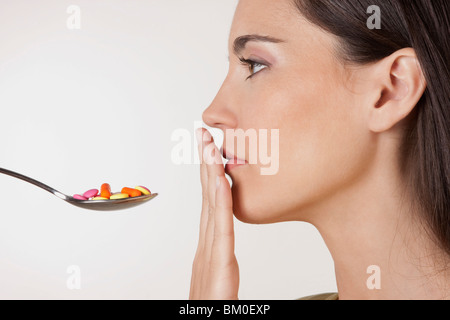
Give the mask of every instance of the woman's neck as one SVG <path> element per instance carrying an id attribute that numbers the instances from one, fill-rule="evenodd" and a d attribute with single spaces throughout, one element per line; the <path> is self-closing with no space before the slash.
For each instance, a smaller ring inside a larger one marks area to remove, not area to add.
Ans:
<path id="1" fill-rule="evenodd" d="M 376 161 L 372 171 L 349 188 L 330 198 L 330 202 L 311 219 L 323 237 L 334 259 L 337 282 L 340 299 L 450 299 L 450 273 L 448 256 L 435 245 L 430 235 L 419 221 L 419 214 L 413 215 L 403 188 L 400 186 L 398 172 L 393 164 L 392 170 L 387 169 L 386 162 L 377 166 Z"/>

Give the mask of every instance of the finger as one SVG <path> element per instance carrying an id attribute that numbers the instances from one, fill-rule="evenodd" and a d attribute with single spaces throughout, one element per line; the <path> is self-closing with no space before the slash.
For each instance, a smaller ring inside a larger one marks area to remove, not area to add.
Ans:
<path id="1" fill-rule="evenodd" d="M 216 198 L 214 220 L 215 220 L 214 227 L 214 245 L 221 249 L 216 251 L 218 251 L 223 263 L 223 259 L 227 260 L 234 257 L 235 241 L 234 229 L 232 193 L 230 185 L 224 174 L 217 177 L 216 184 Z"/>
<path id="2" fill-rule="evenodd" d="M 208 200 L 209 206 L 214 209 L 215 205 L 216 181 L 216 177 L 220 175 L 225 175 L 224 166 L 221 153 L 213 141 L 206 146 L 204 151 L 205 153 L 205 157 L 207 160 L 207 170 L 208 182 L 207 180 L 208 186 Z"/>
<path id="3" fill-rule="evenodd" d="M 207 172 L 208 194 L 208 215 L 206 231 L 205 236 L 205 256 L 208 261 L 210 260 L 212 248 L 214 237 L 214 220 L 215 192 L 216 186 L 215 182 L 216 180 L 216 176 L 220 174 L 224 175 L 224 171 L 223 162 L 218 149 L 212 140 L 205 148 L 204 153 L 204 157 L 206 161 Z"/>
<path id="4" fill-rule="evenodd" d="M 210 215 L 208 184 L 207 162 L 207 158 L 205 158 L 205 146 L 210 144 L 213 140 L 209 132 L 206 129 L 202 128 L 197 130 L 197 134 L 199 157 L 201 162 L 200 169 L 202 188 L 202 209 L 200 225 L 199 245 L 197 250 L 198 258 L 198 263 L 195 269 L 195 292 L 203 292 L 207 287 L 209 285 L 207 275 L 209 272 L 209 267 L 211 247 L 212 240 L 207 240 L 213 238 L 213 229 L 210 225 L 209 219 Z"/>
<path id="5" fill-rule="evenodd" d="M 204 256 L 209 265 L 207 270 L 210 270 L 211 263 L 214 263 L 214 257 L 217 253 L 214 250 L 214 244 L 215 216 L 215 208 L 216 176 L 220 175 L 224 175 L 224 171 L 223 164 L 221 157 L 217 148 L 213 142 L 211 142 L 207 150 L 206 159 L 207 157 L 208 185 L 208 196 L 209 212 L 208 217 L 204 251 Z M 203 288 L 205 288 L 209 285 L 208 281 L 204 281 Z"/>
<path id="6" fill-rule="evenodd" d="M 207 227 L 208 215 L 209 208 L 208 205 L 208 182 L 206 162 L 203 156 L 203 153 L 205 142 L 211 142 L 212 138 L 208 131 L 203 128 L 199 128 L 196 132 L 198 147 L 199 156 L 200 162 L 200 171 L 202 190 L 202 209 L 200 222 L 199 243 L 199 247 L 200 251 L 203 248 L 204 244 L 205 235 Z"/>
<path id="7" fill-rule="evenodd" d="M 196 294 L 198 291 L 198 277 L 195 261 L 192 268 L 191 277 L 191 279 L 189 295 L 189 300 L 197 299 L 196 298 Z"/>
<path id="8" fill-rule="evenodd" d="M 205 129 L 203 128 L 199 128 L 201 129 L 197 129 L 196 133 L 198 148 L 198 152 L 200 161 L 200 165 L 201 183 L 205 191 L 207 188 L 207 177 L 206 164 L 203 156 L 204 154 L 204 148 L 205 144 L 210 142 L 212 141 L 212 137 L 209 132 Z"/>
<path id="9" fill-rule="evenodd" d="M 207 171 L 208 179 L 207 177 L 208 189 L 208 209 L 207 236 L 207 248 L 211 248 L 214 232 L 214 218 L 215 204 L 216 182 L 216 177 L 219 175 L 224 175 L 224 169 L 222 160 L 218 150 L 214 142 L 210 142 L 205 149 L 205 155 Z"/>

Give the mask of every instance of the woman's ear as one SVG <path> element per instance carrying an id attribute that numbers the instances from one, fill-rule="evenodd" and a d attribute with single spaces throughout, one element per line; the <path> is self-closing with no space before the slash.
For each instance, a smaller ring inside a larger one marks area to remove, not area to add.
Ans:
<path id="1" fill-rule="evenodd" d="M 388 131 L 408 116 L 414 109 L 423 95 L 425 91 L 427 84 L 415 52 L 412 48 L 406 48 L 398 51 L 377 63 L 375 73 L 371 80 L 376 81 L 374 88 L 377 91 L 376 94 L 379 98 L 374 104 L 370 106 L 369 117 L 369 126 L 371 131 L 378 133 Z"/>

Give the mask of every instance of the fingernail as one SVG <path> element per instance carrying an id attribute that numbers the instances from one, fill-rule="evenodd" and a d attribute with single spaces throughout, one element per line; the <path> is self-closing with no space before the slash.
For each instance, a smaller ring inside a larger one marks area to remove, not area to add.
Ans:
<path id="1" fill-rule="evenodd" d="M 200 128 L 196 130 L 196 136 L 198 144 L 201 144 L 202 142 L 202 129 Z"/>
<path id="2" fill-rule="evenodd" d="M 216 178 L 216 189 L 219 189 L 221 183 L 220 178 L 218 175 Z"/>
<path id="3" fill-rule="evenodd" d="M 213 141 L 213 137 L 212 136 L 208 130 L 205 130 L 202 136 L 203 141 L 207 142 L 211 142 Z"/>
<path id="4" fill-rule="evenodd" d="M 202 145 L 203 153 L 203 158 L 206 163 L 206 164 L 211 165 L 213 160 L 212 161 L 211 154 L 212 150 L 210 149 L 214 146 L 210 145 L 205 145 L 207 146 Z"/>

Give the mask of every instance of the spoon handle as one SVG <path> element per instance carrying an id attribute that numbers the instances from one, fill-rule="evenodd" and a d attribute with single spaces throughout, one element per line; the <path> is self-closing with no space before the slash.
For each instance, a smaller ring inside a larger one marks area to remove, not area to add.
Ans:
<path id="1" fill-rule="evenodd" d="M 20 179 L 24 181 L 34 185 L 47 191 L 64 200 L 67 200 L 68 197 L 65 195 L 43 183 L 31 178 L 21 174 L 2 168 L 0 168 L 0 173 L 11 176 L 15 178 Z"/>

